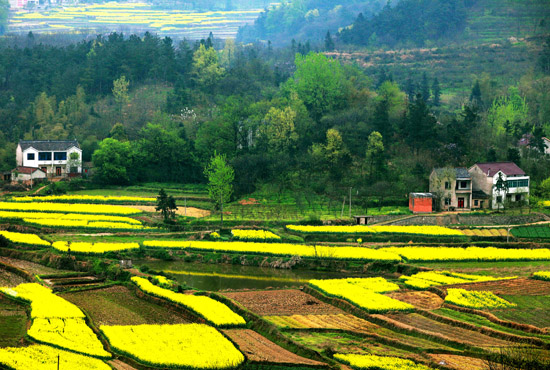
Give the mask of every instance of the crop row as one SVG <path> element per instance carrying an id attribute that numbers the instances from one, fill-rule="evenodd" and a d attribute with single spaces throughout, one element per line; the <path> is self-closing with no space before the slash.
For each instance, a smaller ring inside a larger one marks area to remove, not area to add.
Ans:
<path id="1" fill-rule="evenodd" d="M 133 249 L 139 249 L 140 247 L 138 243 L 97 243 L 77 242 L 69 244 L 69 242 L 59 241 L 53 243 L 52 247 L 60 251 L 65 252 L 69 252 L 69 247 L 71 252 L 87 254 L 101 254 L 109 252 L 130 250 Z"/>
<path id="2" fill-rule="evenodd" d="M 533 273 L 533 278 L 540 280 L 549 281 L 550 281 L 550 271 L 541 271 Z"/>
<path id="3" fill-rule="evenodd" d="M 14 298 L 29 302 L 31 307 L 31 317 L 33 321 L 28 335 L 37 341 L 84 354 L 104 358 L 111 358 L 110 354 L 105 351 L 101 343 L 84 320 L 85 316 L 77 306 L 56 295 L 49 289 L 35 283 L 26 283 L 13 288 L 0 288 L 2 292 Z"/>
<path id="4" fill-rule="evenodd" d="M 233 229 L 231 232 L 233 237 L 240 240 L 256 240 L 260 241 L 269 240 L 280 240 L 281 238 L 277 235 L 269 231 L 263 230 L 252 230 Z"/>
<path id="5" fill-rule="evenodd" d="M 379 293 L 397 290 L 400 288 L 395 284 L 388 282 L 383 278 L 357 278 L 355 279 L 337 279 L 315 280 L 310 280 L 309 285 L 318 290 L 328 295 L 344 299 L 370 312 L 380 312 L 392 310 L 410 310 L 414 307 L 408 304 L 391 298 Z"/>
<path id="6" fill-rule="evenodd" d="M 470 247 L 464 248 L 442 247 L 390 247 L 379 249 L 382 251 L 397 254 L 409 261 L 413 262 L 430 261 L 519 261 L 542 260 L 550 260 L 550 249 L 545 248 L 535 249 L 509 249 L 489 247 Z"/>
<path id="7" fill-rule="evenodd" d="M 463 236 L 464 234 L 459 230 L 452 229 L 439 226 L 368 226 L 364 225 L 344 226 L 321 226 L 299 225 L 288 225 L 285 227 L 289 230 L 305 233 L 328 233 L 351 234 L 389 233 L 410 234 L 441 236 Z"/>
<path id="8" fill-rule="evenodd" d="M 146 279 L 138 277 L 132 277 L 132 281 L 143 291 L 150 294 L 170 301 L 183 306 L 198 314 L 201 317 L 217 326 L 240 326 L 246 324 L 245 320 L 239 315 L 234 312 L 224 304 L 209 297 L 184 294 L 171 291 L 154 285 Z"/>
<path id="9" fill-rule="evenodd" d="M 244 357 L 231 342 L 215 329 L 203 324 L 179 324 L 175 325 L 148 325 L 126 326 L 101 326 L 100 329 L 104 334 L 114 350 L 151 366 L 169 368 L 220 369 L 234 368 L 244 362 Z"/>
<path id="10" fill-rule="evenodd" d="M 68 220 L 72 221 L 79 220 L 93 221 L 116 222 L 124 223 L 128 224 L 141 225 L 140 221 L 129 217 L 95 214 L 58 213 L 46 212 L 34 212 L 0 211 L 0 218 L 5 219 L 47 219 Z"/>
<path id="11" fill-rule="evenodd" d="M 411 276 L 406 276 L 404 275 L 399 278 L 406 286 L 418 289 L 424 289 L 433 286 L 469 283 L 475 282 L 490 281 L 509 279 L 516 277 L 502 278 L 487 276 L 463 274 L 446 271 L 423 271 L 425 272 L 420 272 Z"/>
<path id="12" fill-rule="evenodd" d="M 35 225 L 58 228 L 74 228 L 97 229 L 129 230 L 137 230 L 141 231 L 148 230 L 159 230 L 156 228 L 143 226 L 143 225 L 130 224 L 118 222 L 92 221 L 84 220 L 61 220 L 53 218 L 54 219 L 29 219 L 25 218 L 24 222 Z"/>
<path id="13" fill-rule="evenodd" d="M 511 230 L 511 232 L 515 237 L 522 238 L 550 238 L 550 228 L 548 224 L 544 226 L 534 226 L 518 227 Z"/>
<path id="14" fill-rule="evenodd" d="M 497 296 L 493 293 L 489 291 L 470 291 L 463 289 L 448 289 L 445 301 L 459 306 L 478 309 L 491 308 L 506 308 L 515 306 L 515 304 L 509 302 Z"/>
<path id="15" fill-rule="evenodd" d="M 508 231 L 505 229 L 464 229 L 462 230 L 461 230 L 464 235 L 469 236 L 491 237 L 497 237 L 501 236 L 505 237 L 508 236 Z"/>
<path id="16" fill-rule="evenodd" d="M 70 209 L 71 213 L 94 214 L 119 215 L 128 215 L 141 213 L 142 211 L 138 209 L 129 207 L 112 205 L 88 204 L 71 204 Z M 0 210 L 9 211 L 49 212 L 66 213 L 67 211 L 67 204 L 57 203 L 38 203 L 0 202 Z"/>
<path id="17" fill-rule="evenodd" d="M 376 370 L 380 369 L 385 370 L 430 370 L 430 368 L 424 365 L 418 364 L 410 360 L 395 357 L 391 357 L 372 355 L 348 354 L 344 354 L 336 353 L 334 358 L 357 369 L 371 369 Z"/>
<path id="18" fill-rule="evenodd" d="M 30 197 L 31 196 L 15 197 L 11 198 L 10 200 L 18 202 L 56 202 L 67 203 L 76 202 L 80 203 L 87 202 L 95 203 L 122 202 L 155 202 L 157 198 L 145 197 L 123 196 L 113 196 L 91 195 L 52 195 L 48 196 Z"/>

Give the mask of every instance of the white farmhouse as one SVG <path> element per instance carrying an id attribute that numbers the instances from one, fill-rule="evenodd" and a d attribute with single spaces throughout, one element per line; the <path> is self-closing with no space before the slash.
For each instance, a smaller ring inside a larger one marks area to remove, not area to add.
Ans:
<path id="1" fill-rule="evenodd" d="M 488 198 L 492 199 L 492 209 L 502 207 L 505 201 L 512 202 L 527 202 L 529 194 L 530 178 L 526 173 L 513 162 L 494 162 L 490 163 L 478 163 L 472 166 L 468 171 L 471 175 L 474 192 L 483 192 Z M 500 177 L 506 182 L 507 188 L 506 193 L 497 189 L 496 184 Z"/>
<path id="2" fill-rule="evenodd" d="M 31 168 L 38 168 L 45 172 L 48 177 L 63 177 L 69 174 L 80 174 L 82 171 L 82 151 L 76 140 L 63 141 L 41 140 L 39 141 L 20 141 L 16 150 L 16 158 L 17 166 Z"/>

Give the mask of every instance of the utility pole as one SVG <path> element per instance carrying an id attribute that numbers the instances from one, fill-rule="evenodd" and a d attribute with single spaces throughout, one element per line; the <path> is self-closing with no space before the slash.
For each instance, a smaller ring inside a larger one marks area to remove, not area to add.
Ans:
<path id="1" fill-rule="evenodd" d="M 186 196 L 184 199 L 184 216 L 186 216 L 187 200 Z"/>
<path id="2" fill-rule="evenodd" d="M 57 360 L 58 360 L 57 363 L 57 370 L 61 369 L 60 368 L 60 356 L 58 353 Z"/>
<path id="3" fill-rule="evenodd" d="M 220 217 L 221 215 L 221 224 L 220 229 L 223 228 L 223 195 L 224 194 L 220 193 L 220 198 L 221 212 Z"/>

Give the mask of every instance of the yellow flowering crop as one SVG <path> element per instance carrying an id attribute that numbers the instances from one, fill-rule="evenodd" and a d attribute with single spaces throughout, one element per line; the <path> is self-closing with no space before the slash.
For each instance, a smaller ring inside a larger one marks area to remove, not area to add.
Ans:
<path id="1" fill-rule="evenodd" d="M 298 225 L 287 225 L 286 228 L 290 230 L 306 233 L 344 233 L 348 234 L 389 233 L 412 234 L 443 236 L 463 236 L 463 233 L 459 230 L 452 229 L 439 226 L 368 226 L 364 225 L 344 226 L 320 226 Z"/>
<path id="2" fill-rule="evenodd" d="M 114 251 L 121 251 L 135 249 L 139 249 L 139 243 L 96 243 L 78 242 L 74 242 L 76 243 L 71 243 L 70 248 L 71 252 L 83 253 L 88 254 L 101 254 Z M 60 251 L 67 252 L 68 250 L 68 243 L 63 241 L 53 242 L 52 247 Z"/>
<path id="3" fill-rule="evenodd" d="M 111 358 L 110 354 L 104 350 L 100 341 L 86 324 L 84 320 L 85 316 L 78 307 L 66 300 L 52 293 L 50 289 L 35 283 L 19 284 L 16 288 L 0 288 L 1 292 L 11 296 L 31 303 L 31 315 L 33 322 L 28 335 L 38 341 L 94 356 L 105 358 Z"/>
<path id="4" fill-rule="evenodd" d="M 489 291 L 470 291 L 463 289 L 448 289 L 445 301 L 459 306 L 482 309 L 485 308 L 501 308 L 514 307 L 515 305 L 495 295 Z"/>
<path id="5" fill-rule="evenodd" d="M 44 219 L 30 219 L 26 218 L 22 219 L 27 223 L 41 226 L 52 227 L 61 227 L 66 228 L 71 227 L 93 229 L 103 229 L 126 230 L 151 230 L 155 228 L 147 227 L 141 225 L 129 224 L 118 222 L 91 221 L 83 220 Z"/>
<path id="6" fill-rule="evenodd" d="M 371 312 L 377 312 L 395 310 L 409 310 L 414 308 L 411 305 L 391 298 L 379 293 L 400 289 L 397 285 L 389 282 L 382 278 L 355 278 L 351 279 L 338 279 L 316 280 L 310 280 L 309 285 L 329 295 L 344 299 L 354 304 Z"/>
<path id="7" fill-rule="evenodd" d="M 348 354 L 342 354 L 336 353 L 334 358 L 357 369 L 394 370 L 430 370 L 430 368 L 424 365 L 418 364 L 410 360 L 395 357 L 391 357 L 372 355 Z"/>
<path id="8" fill-rule="evenodd" d="M 127 326 L 101 326 L 100 330 L 104 333 L 114 350 L 151 366 L 159 367 L 205 369 L 224 369 L 236 367 L 244 362 L 244 356 L 237 350 L 233 344 L 215 329 L 203 324 L 179 324 L 175 325 L 149 325 Z"/>
<path id="9" fill-rule="evenodd" d="M 550 281 L 550 271 L 541 271 L 533 273 L 533 278 L 537 279 L 542 280 Z"/>
<path id="10" fill-rule="evenodd" d="M 173 248 L 189 248 L 199 250 L 212 250 L 225 252 L 254 253 L 273 255 L 294 256 L 328 259 L 353 259 L 375 261 L 373 260 L 394 261 L 399 261 L 402 259 L 395 253 L 389 253 L 384 251 L 363 247 L 341 247 L 317 246 L 283 243 L 259 243 L 249 242 L 185 241 L 144 241 L 144 246 L 152 247 Z"/>
<path id="11" fill-rule="evenodd" d="M 420 272 L 411 276 L 402 275 L 399 279 L 403 281 L 405 285 L 415 288 L 424 289 L 433 286 L 468 283 L 486 281 L 494 281 L 498 280 L 511 279 L 516 277 L 501 277 L 503 278 L 488 276 L 474 275 L 455 273 L 447 271 L 423 271 L 425 272 Z"/>
<path id="12" fill-rule="evenodd" d="M 159 287 L 153 284 L 146 279 L 138 277 L 132 277 L 132 281 L 137 284 L 139 288 L 148 293 L 158 297 L 164 298 L 181 305 L 195 312 L 200 316 L 217 326 L 238 326 L 246 324 L 245 320 L 239 315 L 234 312 L 224 304 L 209 297 L 184 294 L 180 293 L 176 293 L 170 290 Z"/>
<path id="13" fill-rule="evenodd" d="M 0 231 L 0 235 L 4 237 L 14 243 L 21 244 L 35 245 L 50 246 L 49 242 L 43 240 L 39 237 L 37 235 L 5 231 Z"/>
<path id="14" fill-rule="evenodd" d="M 15 197 L 11 198 L 12 201 L 23 202 L 65 202 L 70 201 L 84 202 L 86 201 L 106 203 L 114 201 L 125 202 L 155 202 L 156 198 L 145 197 L 125 196 L 112 196 L 90 195 L 52 195 L 48 196 L 31 197 L 29 196 L 19 197 Z"/>
<path id="15" fill-rule="evenodd" d="M 110 366 L 98 359 L 55 348 L 46 345 L 34 344 L 26 347 L 0 348 L 0 364 L 5 366 L 10 369 L 21 370 L 49 370 L 56 369 L 59 355 L 59 361 L 60 369 L 83 370 L 111 370 Z"/>
<path id="16" fill-rule="evenodd" d="M 105 214 L 126 215 L 142 213 L 142 211 L 138 209 L 129 207 L 111 205 L 89 204 L 70 204 L 70 213 Z M 64 213 L 68 211 L 68 207 L 67 204 L 55 203 L 33 203 L 11 202 L 0 202 L 0 210 L 9 211 L 20 211 L 43 212 L 56 212 Z"/>
<path id="17" fill-rule="evenodd" d="M 84 354 L 104 358 L 111 358 L 111 354 L 105 351 L 102 344 L 98 339 L 95 334 L 82 318 L 35 318 L 30 329 L 27 333 L 29 336 L 42 343 L 47 343 L 59 347 L 67 349 Z"/>
<path id="18" fill-rule="evenodd" d="M 269 231 L 263 230 L 251 230 L 233 229 L 231 232 L 233 236 L 237 239 L 244 240 L 277 240 L 281 239 L 279 236 Z"/>
<path id="19" fill-rule="evenodd" d="M 72 213 L 66 214 L 62 213 L 40 212 L 20 212 L 0 211 L 0 218 L 9 219 L 47 219 L 70 220 L 102 221 L 113 222 L 119 222 L 123 223 L 141 225 L 140 221 L 129 217 L 95 214 L 78 214 Z"/>
<path id="20" fill-rule="evenodd" d="M 550 260 L 550 249 L 545 248 L 535 249 L 511 249 L 488 247 L 483 248 L 481 247 L 455 248 L 451 247 L 390 247 L 388 248 L 381 248 L 381 251 L 398 254 L 410 261 L 515 261 L 546 260 Z"/>

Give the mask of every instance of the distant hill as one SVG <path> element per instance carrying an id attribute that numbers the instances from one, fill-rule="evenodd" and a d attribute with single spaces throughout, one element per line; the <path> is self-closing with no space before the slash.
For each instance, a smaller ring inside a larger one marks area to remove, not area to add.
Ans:
<path id="1" fill-rule="evenodd" d="M 260 40 L 269 41 L 275 44 L 288 44 L 293 39 L 303 41 L 309 40 L 314 41 L 323 40 L 328 30 L 334 35 L 341 27 L 349 26 L 360 12 L 369 16 L 376 14 L 385 6 L 387 0 L 355 0 L 341 1 L 319 0 L 293 0 L 291 1 L 284 1 L 278 6 L 261 13 L 253 25 L 248 25 L 241 28 L 236 39 L 246 43 Z"/>

